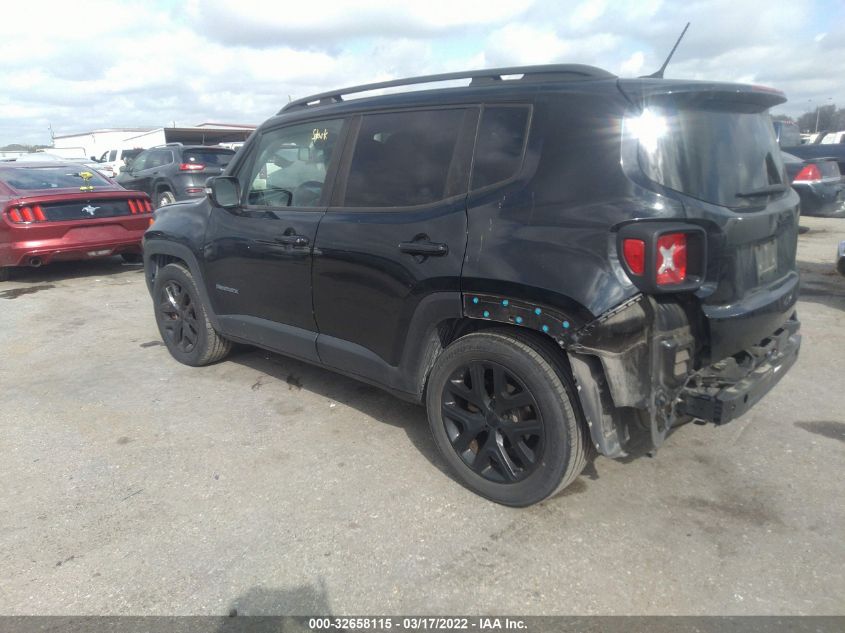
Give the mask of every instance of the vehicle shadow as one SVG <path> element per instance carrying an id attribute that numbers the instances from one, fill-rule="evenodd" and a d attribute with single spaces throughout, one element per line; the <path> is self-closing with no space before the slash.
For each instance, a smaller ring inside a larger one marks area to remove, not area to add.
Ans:
<path id="1" fill-rule="evenodd" d="M 246 346 L 239 346 L 227 360 L 242 365 L 287 384 L 290 391 L 302 389 L 353 408 L 377 421 L 402 429 L 416 449 L 431 463 L 447 475 L 452 476 L 431 436 L 424 407 L 404 401 L 381 389 L 323 368 L 270 352 Z"/>
<path id="2" fill-rule="evenodd" d="M 51 283 L 72 279 L 109 276 L 129 272 L 143 274 L 143 264 L 127 264 L 119 257 L 109 257 L 107 258 L 75 261 L 55 262 L 37 268 L 29 267 L 18 267 L 10 269 L 9 283 L 26 283 L 30 284 Z"/>
<path id="3" fill-rule="evenodd" d="M 801 277 L 800 300 L 824 305 L 830 307 L 845 310 L 845 277 L 839 274 L 832 259 L 830 263 L 809 262 L 799 260 L 798 265 Z"/>

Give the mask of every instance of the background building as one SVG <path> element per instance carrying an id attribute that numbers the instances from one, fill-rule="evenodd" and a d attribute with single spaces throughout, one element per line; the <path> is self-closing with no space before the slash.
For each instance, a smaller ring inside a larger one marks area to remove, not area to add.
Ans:
<path id="1" fill-rule="evenodd" d="M 241 143 L 253 132 L 256 126 L 207 122 L 191 127 L 107 128 L 77 134 L 53 136 L 54 147 L 45 151 L 69 158 L 98 158 L 111 149 L 144 149 L 167 143 L 178 142 L 186 144 L 203 144 L 207 145 Z"/>

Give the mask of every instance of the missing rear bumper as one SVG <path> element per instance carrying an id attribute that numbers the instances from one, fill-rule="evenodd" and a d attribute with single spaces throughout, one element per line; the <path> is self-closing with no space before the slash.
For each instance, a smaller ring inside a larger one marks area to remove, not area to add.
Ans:
<path id="1" fill-rule="evenodd" d="M 681 392 L 678 408 L 679 413 L 717 424 L 727 423 L 744 414 L 778 383 L 797 359 L 801 343 L 800 322 L 794 316 L 778 330 L 758 344 L 741 353 L 718 362 L 697 373 Z"/>

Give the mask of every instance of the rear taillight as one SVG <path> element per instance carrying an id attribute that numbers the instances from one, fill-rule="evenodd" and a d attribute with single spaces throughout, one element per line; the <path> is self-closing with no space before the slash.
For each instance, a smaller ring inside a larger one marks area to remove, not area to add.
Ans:
<path id="1" fill-rule="evenodd" d="M 143 214 L 152 212 L 152 207 L 150 201 L 146 199 L 131 199 L 126 200 L 131 214 Z"/>
<path id="2" fill-rule="evenodd" d="M 623 239 L 623 252 L 624 258 L 631 272 L 636 275 L 643 275 L 645 268 L 645 241 L 638 239 Z"/>
<path id="3" fill-rule="evenodd" d="M 619 230 L 616 254 L 632 283 L 644 292 L 650 294 L 691 291 L 697 290 L 703 282 L 707 268 L 706 256 L 707 248 L 706 233 L 702 228 L 685 223 L 657 221 L 639 221 L 622 226 Z"/>
<path id="4" fill-rule="evenodd" d="M 7 216 L 10 221 L 17 224 L 46 222 L 47 219 L 41 205 L 29 205 L 21 207 L 14 207 L 7 210 Z"/>
<path id="5" fill-rule="evenodd" d="M 818 166 L 814 164 L 809 164 L 802 168 L 798 173 L 793 180 L 793 182 L 807 182 L 818 181 L 822 179 L 822 175 Z"/>
<path id="6" fill-rule="evenodd" d="M 686 281 L 687 267 L 687 237 L 685 233 L 672 233 L 662 235 L 657 239 L 656 280 L 658 286 L 678 284 Z"/>
<path id="7" fill-rule="evenodd" d="M 200 171 L 205 169 L 205 165 L 196 163 L 183 163 L 179 166 L 180 171 Z"/>

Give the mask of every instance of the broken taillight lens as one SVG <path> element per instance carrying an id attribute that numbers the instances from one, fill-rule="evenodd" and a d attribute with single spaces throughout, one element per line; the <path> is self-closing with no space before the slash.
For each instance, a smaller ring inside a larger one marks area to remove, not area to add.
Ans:
<path id="1" fill-rule="evenodd" d="M 659 236 L 656 244 L 657 250 L 655 263 L 656 269 L 656 282 L 658 286 L 677 284 L 685 281 L 687 273 L 687 235 L 683 233 L 670 233 Z"/>

